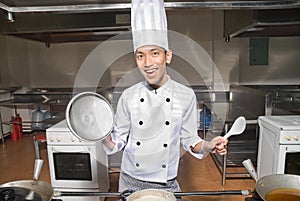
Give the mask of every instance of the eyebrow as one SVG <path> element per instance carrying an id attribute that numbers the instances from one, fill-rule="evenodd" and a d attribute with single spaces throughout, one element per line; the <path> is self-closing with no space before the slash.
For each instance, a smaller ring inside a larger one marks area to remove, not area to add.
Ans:
<path id="1" fill-rule="evenodd" d="M 154 48 L 150 49 L 150 52 L 152 52 L 157 50 L 164 51 L 164 50 L 157 48 Z M 137 51 L 136 54 L 143 54 L 145 52 L 141 51 Z"/>

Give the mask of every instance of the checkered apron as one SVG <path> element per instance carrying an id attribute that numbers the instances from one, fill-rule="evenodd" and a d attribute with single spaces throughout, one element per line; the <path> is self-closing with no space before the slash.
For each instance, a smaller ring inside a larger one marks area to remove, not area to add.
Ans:
<path id="1" fill-rule="evenodd" d="M 119 192 L 123 192 L 127 190 L 132 191 L 139 191 L 145 189 L 158 189 L 167 191 L 172 192 L 181 192 L 180 186 L 179 185 L 176 179 L 168 180 L 167 183 L 160 183 L 144 181 L 136 179 L 132 177 L 121 171 L 119 181 Z"/>

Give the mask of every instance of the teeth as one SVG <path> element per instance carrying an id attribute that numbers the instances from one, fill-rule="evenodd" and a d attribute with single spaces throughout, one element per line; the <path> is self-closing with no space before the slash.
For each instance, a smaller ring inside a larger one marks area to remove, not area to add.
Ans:
<path id="1" fill-rule="evenodd" d="M 156 69 L 149 69 L 144 71 L 147 73 L 152 73 L 156 71 Z"/>

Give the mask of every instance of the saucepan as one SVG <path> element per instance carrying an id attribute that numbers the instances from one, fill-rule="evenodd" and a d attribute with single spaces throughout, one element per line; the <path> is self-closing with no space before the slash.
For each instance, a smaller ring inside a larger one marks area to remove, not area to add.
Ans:
<path id="1" fill-rule="evenodd" d="M 300 200 L 300 176 L 298 175 L 286 174 L 277 174 L 269 175 L 259 178 L 257 176 L 256 172 L 250 159 L 248 159 L 244 161 L 243 160 L 243 164 L 248 171 L 252 177 L 252 178 L 256 180 L 256 184 L 255 189 L 258 194 L 263 200 L 267 201 L 271 201 L 294 200 Z"/>

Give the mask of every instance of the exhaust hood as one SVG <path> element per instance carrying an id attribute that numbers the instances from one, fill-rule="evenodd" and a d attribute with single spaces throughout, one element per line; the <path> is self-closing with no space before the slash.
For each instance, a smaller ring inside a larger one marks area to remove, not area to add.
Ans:
<path id="1" fill-rule="evenodd" d="M 291 9 L 286 9 L 264 10 L 228 10 L 224 11 L 224 37 L 227 42 L 233 37 L 268 37 L 291 36 L 300 36 L 300 8 L 293 8 Z"/>
<path id="2" fill-rule="evenodd" d="M 0 34 L 16 36 L 46 43 L 47 46 L 52 43 L 74 42 L 85 41 L 102 41 L 124 32 L 130 30 L 130 14 L 131 0 L 38 0 L 0 0 Z M 296 9 L 298 17 L 293 17 L 293 21 L 295 20 L 299 21 L 299 10 L 300 4 L 300 0 L 288 0 L 284 1 L 274 0 L 235 1 L 225 0 L 214 1 L 198 0 L 176 0 L 178 1 L 165 0 L 165 6 L 166 10 L 191 9 L 209 9 L 224 10 L 226 19 L 224 29 L 226 37 L 242 36 L 241 32 L 249 31 L 249 28 L 262 28 L 254 26 L 260 19 L 258 11 L 267 11 L 274 12 L 279 9 L 290 11 Z M 293 26 L 293 33 L 297 28 L 299 31 L 299 23 Z M 236 17 L 238 12 L 243 12 L 242 16 Z M 246 20 L 241 17 L 246 17 L 245 13 L 249 13 Z M 275 18 L 281 17 L 276 14 Z M 243 19 L 243 22 L 237 22 Z M 300 35 L 298 30 L 296 34 Z"/>
<path id="3" fill-rule="evenodd" d="M 3 23 L 3 15 L 0 24 L 0 33 L 43 42 L 47 44 L 67 42 L 88 41 L 102 41 L 124 32 L 129 31 L 130 27 L 130 13 L 120 11 L 120 12 L 76 13 L 68 14 L 62 13 L 56 14 L 58 13 L 16 13 L 14 17 L 14 22 L 7 22 Z"/>

